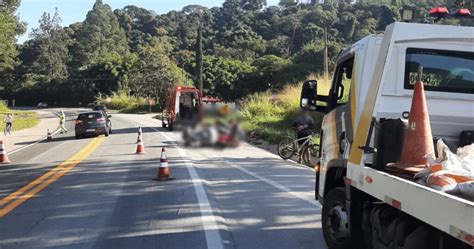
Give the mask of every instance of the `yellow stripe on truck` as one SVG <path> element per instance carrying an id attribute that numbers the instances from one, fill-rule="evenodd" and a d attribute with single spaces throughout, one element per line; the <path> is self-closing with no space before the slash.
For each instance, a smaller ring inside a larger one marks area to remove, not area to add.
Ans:
<path id="1" fill-rule="evenodd" d="M 370 125 L 375 106 L 376 100 L 381 82 L 383 72 L 388 54 L 388 52 L 393 31 L 393 26 L 389 26 L 385 32 L 382 44 L 371 81 L 368 90 L 359 121 L 354 131 L 355 137 L 350 153 L 349 158 L 349 162 L 358 165 L 360 165 L 363 153 L 359 146 L 363 146 L 367 140 L 368 132 Z"/>

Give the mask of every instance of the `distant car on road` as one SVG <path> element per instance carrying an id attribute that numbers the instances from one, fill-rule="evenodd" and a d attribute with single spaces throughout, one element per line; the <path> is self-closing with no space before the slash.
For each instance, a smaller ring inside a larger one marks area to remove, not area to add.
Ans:
<path id="1" fill-rule="evenodd" d="M 97 105 L 93 106 L 92 110 L 95 111 L 102 111 L 107 112 L 107 107 L 103 105 Z"/>
<path id="2" fill-rule="evenodd" d="M 112 124 L 110 118 L 112 116 L 104 114 L 105 113 L 101 111 L 93 111 L 91 112 L 87 112 L 79 114 L 75 122 L 75 135 L 76 139 L 90 135 L 102 135 L 109 136 L 112 132 Z"/>
<path id="3" fill-rule="evenodd" d="M 40 109 L 47 108 L 48 106 L 48 104 L 44 102 L 41 102 L 37 104 L 37 108 Z"/>

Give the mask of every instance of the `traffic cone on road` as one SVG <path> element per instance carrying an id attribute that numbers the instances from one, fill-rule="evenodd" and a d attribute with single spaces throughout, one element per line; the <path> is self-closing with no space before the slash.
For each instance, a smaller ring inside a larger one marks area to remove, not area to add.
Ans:
<path id="1" fill-rule="evenodd" d="M 168 165 L 168 161 L 166 157 L 166 155 L 165 148 L 163 147 L 161 152 L 160 163 L 157 175 L 157 180 L 160 181 L 164 181 L 171 180 L 174 179 L 170 177 L 170 171 Z"/>
<path id="2" fill-rule="evenodd" d="M 51 142 L 52 140 L 52 135 L 49 129 L 47 131 L 47 142 Z"/>
<path id="3" fill-rule="evenodd" d="M 11 162 L 8 157 L 8 154 L 2 140 L 0 140 L 0 164 L 6 164 L 11 163 Z"/>
<path id="4" fill-rule="evenodd" d="M 421 81 L 422 69 L 421 67 L 418 72 L 419 76 L 419 80 L 415 83 L 408 123 L 408 129 L 406 129 L 400 162 L 393 164 L 387 166 L 392 167 L 401 168 L 418 167 L 424 167 L 428 164 L 427 155 L 435 155 L 434 150 L 434 146 L 426 100 L 423 82 Z"/>
<path id="5" fill-rule="evenodd" d="M 136 154 L 145 154 L 145 151 L 142 137 L 141 128 L 140 126 L 138 133 L 137 144 Z"/>

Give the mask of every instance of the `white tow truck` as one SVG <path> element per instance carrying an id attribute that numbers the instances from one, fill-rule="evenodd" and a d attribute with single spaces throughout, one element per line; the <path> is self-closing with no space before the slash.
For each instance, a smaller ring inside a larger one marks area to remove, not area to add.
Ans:
<path id="1" fill-rule="evenodd" d="M 468 199 L 444 193 L 418 183 L 387 172 L 385 166 L 400 159 L 406 113 L 410 110 L 411 100 L 419 66 L 424 68 L 423 78 L 433 136 L 442 139 L 455 151 L 459 144 L 461 131 L 474 131 L 474 28 L 431 24 L 397 23 L 389 25 L 383 35 L 371 35 L 359 41 L 339 54 L 330 93 L 317 93 L 317 81 L 304 82 L 300 106 L 325 113 L 321 129 L 320 160 L 316 173 L 315 197 L 323 205 L 322 214 L 323 234 L 330 249 L 358 248 L 369 249 L 461 249 L 474 247 L 474 202 Z M 344 92 L 349 93 L 349 98 L 344 98 Z"/>

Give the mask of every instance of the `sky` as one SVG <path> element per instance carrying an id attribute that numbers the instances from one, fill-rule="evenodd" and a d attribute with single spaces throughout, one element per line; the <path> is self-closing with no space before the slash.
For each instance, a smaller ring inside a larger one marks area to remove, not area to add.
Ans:
<path id="1" fill-rule="evenodd" d="M 28 24 L 26 33 L 18 38 L 18 43 L 22 43 L 28 39 L 28 35 L 32 29 L 38 26 L 38 21 L 44 12 L 54 13 L 55 8 L 57 7 L 62 20 L 62 26 L 67 26 L 72 23 L 78 22 L 84 20 L 88 11 L 92 8 L 95 0 L 22 0 L 18 12 L 20 19 Z M 185 6 L 193 4 L 197 4 L 209 7 L 221 6 L 224 0 L 103 0 L 103 2 L 109 4 L 114 9 L 118 9 L 128 5 L 135 5 L 147 9 L 153 10 L 158 14 L 166 13 L 171 10 L 180 10 Z M 279 0 L 267 0 L 267 5 L 274 5 L 278 4 Z"/>

